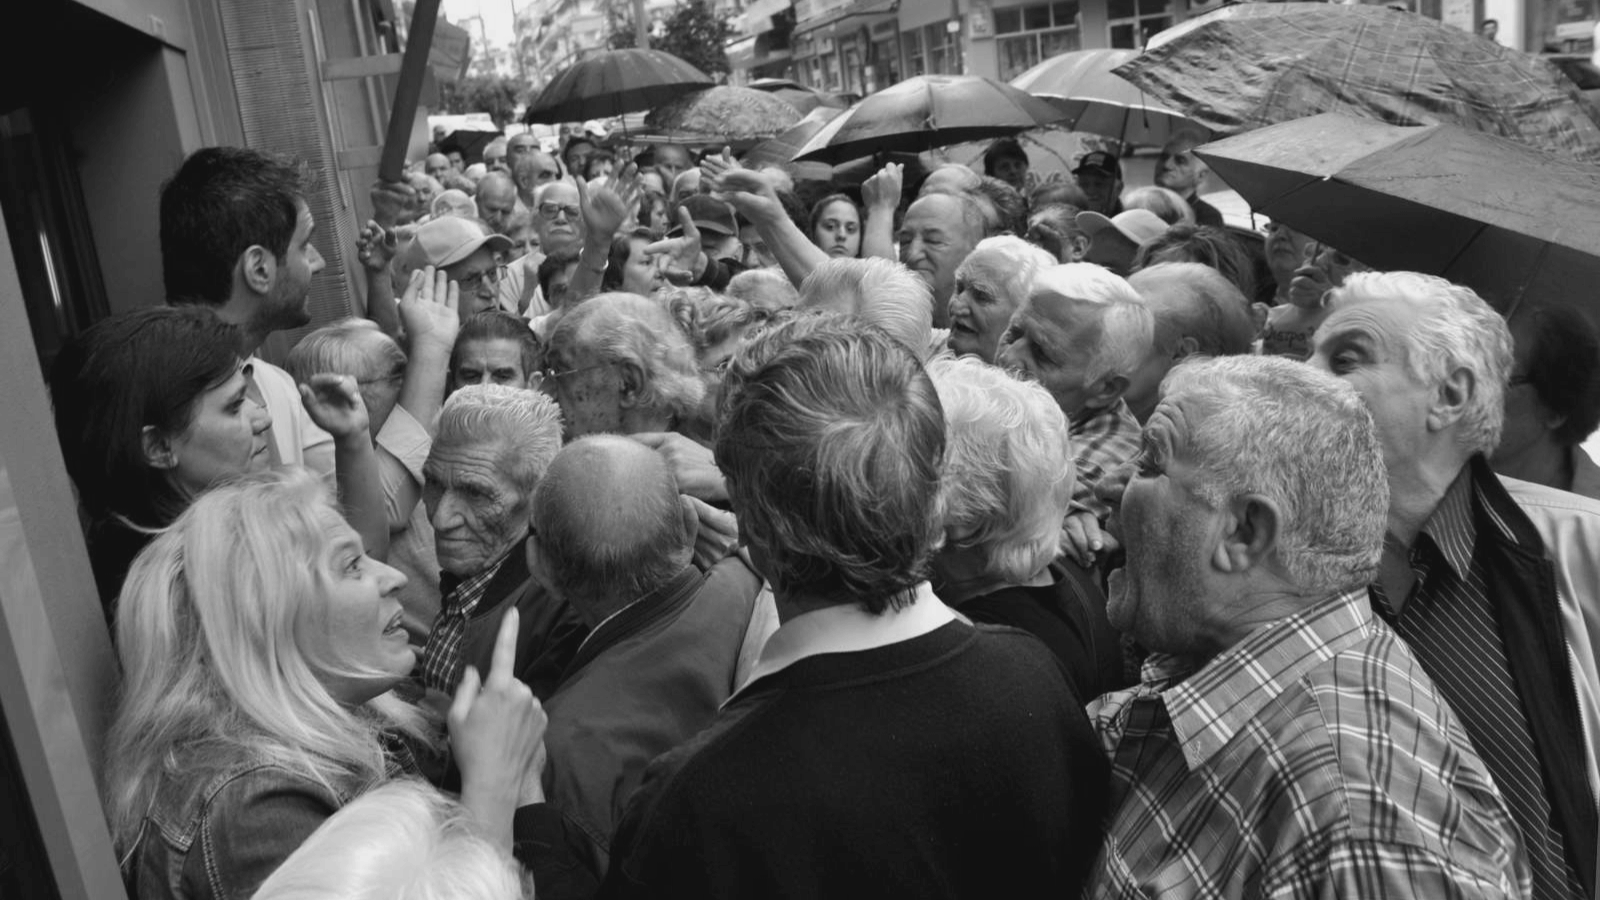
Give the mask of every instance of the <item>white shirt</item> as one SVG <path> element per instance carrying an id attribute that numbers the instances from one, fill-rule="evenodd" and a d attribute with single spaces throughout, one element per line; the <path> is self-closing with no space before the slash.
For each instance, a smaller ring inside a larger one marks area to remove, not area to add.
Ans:
<path id="1" fill-rule="evenodd" d="M 295 381 L 286 371 L 253 355 L 246 361 L 252 368 L 254 382 L 260 392 L 272 421 L 271 429 L 280 462 L 285 465 L 303 465 L 321 475 L 331 474 L 334 468 L 333 437 L 314 423 L 305 409 Z"/>

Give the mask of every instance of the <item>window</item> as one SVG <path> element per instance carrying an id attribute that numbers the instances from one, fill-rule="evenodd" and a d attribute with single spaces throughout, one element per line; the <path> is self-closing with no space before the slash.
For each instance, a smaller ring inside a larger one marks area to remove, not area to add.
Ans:
<path id="1" fill-rule="evenodd" d="M 905 64 L 907 69 L 906 78 L 926 74 L 926 61 L 923 51 L 921 37 L 922 33 L 919 28 L 903 33 L 903 41 Z"/>
<path id="2" fill-rule="evenodd" d="M 1008 81 L 1035 65 L 1058 54 L 1081 48 L 1078 0 L 1062 0 L 1057 2 L 1002 9 L 994 12 L 1000 80 Z"/>
<path id="3" fill-rule="evenodd" d="M 1167 0 L 1109 0 L 1108 9 L 1110 47 L 1125 49 L 1138 49 L 1143 47 L 1151 36 L 1171 26 L 1172 20 Z"/>
<path id="4" fill-rule="evenodd" d="M 959 31 L 949 31 L 948 22 L 940 22 L 926 26 L 923 30 L 927 62 L 927 70 L 929 74 L 963 74 L 964 68 L 961 51 Z"/>
<path id="5" fill-rule="evenodd" d="M 897 83 L 902 80 L 898 69 L 899 61 L 893 38 L 875 42 L 873 51 L 875 83 L 871 86 L 871 90 L 876 91 Z"/>

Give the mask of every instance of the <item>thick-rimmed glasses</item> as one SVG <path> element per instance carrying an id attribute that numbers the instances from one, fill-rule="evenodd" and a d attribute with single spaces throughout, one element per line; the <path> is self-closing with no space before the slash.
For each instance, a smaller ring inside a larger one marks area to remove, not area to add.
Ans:
<path id="1" fill-rule="evenodd" d="M 476 292 L 486 281 L 492 286 L 497 286 L 504 277 L 507 267 L 503 265 L 456 280 L 460 293 Z"/>
<path id="2" fill-rule="evenodd" d="M 546 220 L 553 221 L 563 214 L 570 221 L 575 221 L 579 218 L 581 211 L 577 205 L 566 205 L 551 203 L 545 203 L 540 205 L 538 209 L 541 216 Z"/>

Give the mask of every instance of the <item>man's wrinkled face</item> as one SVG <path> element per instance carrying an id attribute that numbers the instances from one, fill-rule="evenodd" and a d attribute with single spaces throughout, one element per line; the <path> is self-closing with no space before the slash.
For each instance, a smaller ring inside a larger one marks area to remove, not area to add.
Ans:
<path id="1" fill-rule="evenodd" d="M 1112 215 L 1122 189 L 1122 180 L 1097 169 L 1084 169 L 1076 173 L 1077 184 L 1090 202 L 1086 210 L 1099 212 L 1108 216 Z"/>
<path id="2" fill-rule="evenodd" d="M 565 440 L 569 441 L 586 435 L 604 433 L 623 433 L 622 383 L 616 366 L 602 361 L 599 356 L 583 346 L 553 347 L 546 357 L 547 372 L 541 385 L 542 390 L 554 397 L 561 409 Z"/>
<path id="3" fill-rule="evenodd" d="M 508 140 L 506 150 L 506 160 L 508 164 L 513 164 L 518 160 L 531 153 L 539 151 L 539 143 L 536 137 L 526 132 L 512 137 Z"/>
<path id="4" fill-rule="evenodd" d="M 665 185 L 671 185 L 681 173 L 692 166 L 688 152 L 682 147 L 675 145 L 660 145 L 655 148 L 655 168 Z"/>
<path id="5" fill-rule="evenodd" d="M 1363 399 L 1375 421 L 1389 472 L 1403 471 L 1423 457 L 1423 445 L 1429 434 L 1429 410 L 1437 388 L 1414 379 L 1408 370 L 1409 336 L 1425 312 L 1404 298 L 1347 301 L 1333 310 L 1313 335 L 1311 364 L 1351 383 Z"/>
<path id="6" fill-rule="evenodd" d="M 1202 163 L 1194 153 L 1192 146 L 1177 144 L 1166 147 L 1158 159 L 1155 180 L 1157 185 L 1174 191 L 1186 198 L 1195 192 L 1199 187 Z"/>
<path id="7" fill-rule="evenodd" d="M 1000 340 L 997 364 L 1045 387 L 1069 419 L 1083 410 L 1094 386 L 1087 382 L 1088 364 L 1103 331 L 1103 306 L 1050 293 L 1032 295 L 1013 316 Z"/>
<path id="8" fill-rule="evenodd" d="M 961 199 L 947 194 L 930 194 L 914 202 L 907 212 L 898 235 L 901 262 L 929 284 L 933 297 L 933 327 L 944 328 L 948 320 L 947 302 L 954 290 L 956 270 L 982 237 L 963 220 Z"/>
<path id="9" fill-rule="evenodd" d="M 501 462 L 512 449 L 504 441 L 495 439 L 457 446 L 435 443 L 424 467 L 425 482 L 422 500 L 434 530 L 438 561 L 442 570 L 463 578 L 477 574 L 522 539 L 527 532 L 529 497 L 507 476 Z"/>
<path id="10" fill-rule="evenodd" d="M 483 161 L 488 171 L 509 172 L 508 159 L 509 149 L 507 145 L 492 144 L 485 149 L 483 156 Z"/>
<path id="11" fill-rule="evenodd" d="M 456 284 L 459 292 L 458 313 L 462 324 L 475 313 L 496 308 L 501 267 L 488 247 L 481 247 L 465 259 L 444 267 L 447 278 Z"/>
<path id="12" fill-rule="evenodd" d="M 551 184 L 541 192 L 534 214 L 535 229 L 539 235 L 541 248 L 548 254 L 563 249 L 574 246 L 578 239 L 581 217 L 577 188 L 568 181 L 559 181 Z"/>
<path id="13" fill-rule="evenodd" d="M 451 374 L 454 387 L 459 388 L 471 385 L 494 384 L 526 389 L 530 387 L 529 376 L 523 366 L 522 347 L 515 341 L 504 337 L 465 341 L 454 351 L 455 363 Z"/>
<path id="14" fill-rule="evenodd" d="M 432 154 L 425 160 L 425 171 L 427 175 L 437 180 L 449 173 L 452 169 L 450 158 L 444 154 Z"/>
<path id="15" fill-rule="evenodd" d="M 1137 469 L 1124 490 L 1116 517 L 1128 564 L 1111 576 L 1107 615 L 1112 625 L 1154 651 L 1182 654 L 1195 651 L 1193 638 L 1207 619 L 1208 551 L 1221 536 L 1220 514 L 1203 498 L 1199 473 L 1185 450 L 1186 406 L 1163 401 L 1156 409 L 1144 430 L 1142 452 L 1135 462 Z"/>
<path id="16" fill-rule="evenodd" d="M 480 182 L 475 201 L 481 216 L 495 233 L 507 234 L 510 219 L 515 211 L 517 198 L 515 186 L 509 178 L 499 173 L 488 175 Z"/>

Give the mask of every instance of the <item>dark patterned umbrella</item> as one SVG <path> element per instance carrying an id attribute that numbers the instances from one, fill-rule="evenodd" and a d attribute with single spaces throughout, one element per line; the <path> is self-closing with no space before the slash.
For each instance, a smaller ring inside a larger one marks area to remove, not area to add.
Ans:
<path id="1" fill-rule="evenodd" d="M 1375 268 L 1422 271 L 1473 287 L 1504 312 L 1523 302 L 1586 301 L 1588 313 L 1600 320 L 1600 308 L 1589 301 L 1600 274 L 1600 168 L 1544 153 L 1504 138 L 1447 125 L 1399 126 L 1327 113 L 1276 125 L 1209 144 L 1196 151 L 1219 177 L 1248 201 L 1253 209 L 1340 250 Z"/>
<path id="2" fill-rule="evenodd" d="M 651 109 L 681 97 L 690 92 L 714 85 L 713 80 L 695 67 L 671 54 L 656 50 L 624 49 L 602 51 L 586 57 L 559 73 L 530 103 L 524 117 L 525 123 L 557 123 L 616 117 L 628 112 Z"/>
<path id="3" fill-rule="evenodd" d="M 1145 53 L 1114 71 L 1162 102 L 1218 133 L 1231 134 L 1325 112 L 1340 112 L 1400 125 L 1450 123 L 1468 129 L 1493 133 L 1574 159 L 1600 161 L 1600 124 L 1583 104 L 1575 86 L 1547 62 L 1425 17 L 1378 6 L 1319 3 L 1242 3 L 1193 19 L 1154 37 Z"/>
<path id="4" fill-rule="evenodd" d="M 668 134 L 703 136 L 710 140 L 733 141 L 772 137 L 786 131 L 800 121 L 802 115 L 796 108 L 771 93 L 734 86 L 715 86 L 680 97 L 653 110 L 644 120 L 646 130 Z"/>
<path id="5" fill-rule="evenodd" d="M 842 110 L 850 105 L 849 101 L 837 95 L 816 90 L 787 79 L 765 78 L 751 81 L 747 86 L 776 96 L 793 106 L 803 114 L 808 114 L 818 107 L 828 107 Z"/>
<path id="6" fill-rule="evenodd" d="M 885 151 L 915 152 L 980 139 L 1003 136 L 1061 121 L 1067 114 L 1045 101 L 1013 87 L 981 76 L 927 75 L 913 77 L 864 98 L 818 131 L 797 154 L 796 161 L 812 160 L 835 163 Z"/>

